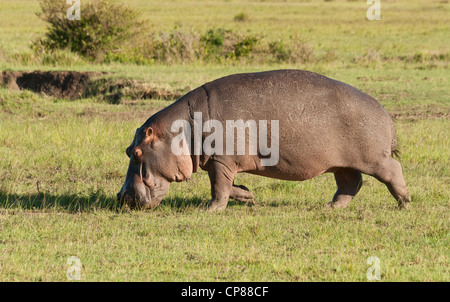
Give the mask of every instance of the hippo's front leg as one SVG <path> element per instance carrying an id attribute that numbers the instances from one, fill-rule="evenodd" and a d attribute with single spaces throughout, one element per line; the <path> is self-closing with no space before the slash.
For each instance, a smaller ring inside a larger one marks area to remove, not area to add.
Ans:
<path id="1" fill-rule="evenodd" d="M 231 168 L 231 165 L 226 164 L 217 161 L 213 161 L 210 166 L 208 170 L 211 186 L 211 192 L 212 198 L 208 204 L 208 211 L 217 211 L 224 210 L 227 206 L 230 195 L 233 185 L 233 180 L 236 173 L 235 169 Z"/>

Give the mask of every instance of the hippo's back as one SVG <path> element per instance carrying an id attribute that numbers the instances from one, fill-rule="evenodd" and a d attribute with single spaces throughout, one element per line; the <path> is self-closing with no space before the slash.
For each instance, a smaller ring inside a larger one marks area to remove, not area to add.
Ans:
<path id="1" fill-rule="evenodd" d="M 222 108 L 234 116 L 234 111 L 241 111 L 246 112 L 248 118 L 249 110 L 253 110 L 252 116 L 257 118 L 260 114 L 262 119 L 267 116 L 285 118 L 285 114 L 294 113 L 302 112 L 309 107 L 316 110 L 340 109 L 344 106 L 358 106 L 360 110 L 380 111 L 385 114 L 384 108 L 374 99 L 349 85 L 312 72 L 300 70 L 275 70 L 263 72 L 235 74 L 221 78 L 203 85 L 209 97 L 210 111 L 223 113 Z M 340 102 L 345 100 L 345 104 Z"/>

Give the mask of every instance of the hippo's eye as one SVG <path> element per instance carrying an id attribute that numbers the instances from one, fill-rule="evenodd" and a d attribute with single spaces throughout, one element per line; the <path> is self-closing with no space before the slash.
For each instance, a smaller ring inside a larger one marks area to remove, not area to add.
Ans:
<path id="1" fill-rule="evenodd" d="M 131 149 L 129 146 L 126 150 L 126 154 L 130 159 L 131 155 Z"/>

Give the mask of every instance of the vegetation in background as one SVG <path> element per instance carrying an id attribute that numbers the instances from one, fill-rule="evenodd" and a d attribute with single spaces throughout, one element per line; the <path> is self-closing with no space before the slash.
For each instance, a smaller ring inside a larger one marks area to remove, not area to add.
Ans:
<path id="1" fill-rule="evenodd" d="M 117 62 L 122 63 L 145 64 L 161 63 L 170 64 L 185 64 L 197 62 L 208 63 L 216 63 L 237 62 L 254 63 L 287 62 L 291 63 L 306 62 L 311 63 L 315 61 L 314 50 L 312 46 L 296 38 L 291 40 L 289 44 L 283 44 L 282 55 L 279 48 L 272 48 L 272 41 L 268 45 L 263 36 L 222 28 L 211 28 L 204 33 L 200 33 L 192 29 L 188 29 L 181 23 L 177 23 L 170 32 L 149 33 L 132 39 L 127 45 L 119 49 L 109 51 L 104 58 L 104 62 L 109 63 Z"/>
<path id="2" fill-rule="evenodd" d="M 262 58 L 273 53 L 277 61 L 296 61 L 296 56 L 291 54 L 295 51 L 290 47 L 285 56 L 279 56 L 271 47 L 261 44 L 261 38 L 256 35 L 236 33 L 229 29 L 217 28 L 210 29 L 206 33 L 201 34 L 192 29 L 187 29 L 180 23 L 176 24 L 171 32 L 148 33 L 143 21 L 138 21 L 139 13 L 125 5 L 105 0 L 83 3 L 83 11 L 81 20 L 69 20 L 66 15 L 67 6 L 64 2 L 56 0 L 41 0 L 40 5 L 41 11 L 36 14 L 48 24 L 46 32 L 44 37 L 33 42 L 32 47 L 36 54 L 45 55 L 49 50 L 52 55 L 57 51 L 66 49 L 76 54 L 81 55 L 97 62 L 113 62 L 145 64 L 154 62 L 163 63 L 187 63 L 197 61 L 211 61 L 240 60 L 251 56 L 257 51 Z M 235 20 L 243 21 L 248 17 L 243 13 L 236 16 Z M 47 63 L 48 57 L 44 56 L 42 60 Z M 307 60 L 312 58 L 306 54 Z M 306 56 L 301 54 L 302 60 Z M 307 50 L 312 53 L 312 48 Z M 296 53 L 304 49 L 300 48 Z"/>
<path id="3" fill-rule="evenodd" d="M 37 52 L 53 51 L 60 49 L 66 49 L 94 60 L 101 61 L 105 53 L 120 48 L 123 42 L 135 35 L 141 28 L 142 22 L 138 21 L 139 13 L 120 3 L 114 3 L 108 0 L 101 0 L 97 1 L 83 2 L 83 11 L 81 20 L 69 20 L 66 15 L 68 7 L 65 1 L 53 0 L 40 0 L 40 11 L 36 14 L 48 24 L 46 32 L 44 37 L 34 42 L 32 46 Z"/>
<path id="4" fill-rule="evenodd" d="M 38 68 L 64 67 L 73 69 L 96 68 L 97 64 L 147 65 L 162 64 L 197 64 L 252 65 L 277 64 L 301 66 L 316 66 L 320 68 L 362 66 L 373 68 L 388 68 L 394 66 L 402 68 L 449 68 L 450 49 L 446 43 L 448 4 L 438 0 L 425 3 L 419 0 L 387 2 L 383 4 L 383 21 L 370 21 L 365 19 L 367 4 L 359 1 L 338 1 L 326 2 L 319 0 L 298 3 L 293 1 L 275 5 L 271 1 L 253 2 L 216 2 L 212 5 L 204 5 L 201 0 L 193 1 L 176 0 L 166 3 L 164 11 L 160 7 L 160 1 L 136 0 L 126 2 L 131 12 L 139 11 L 140 19 L 133 35 L 98 55 L 94 64 L 91 57 L 74 52 L 69 49 L 46 50 L 36 41 L 32 51 L 29 47 L 29 41 L 45 40 L 48 24 L 36 16 L 36 11 L 42 11 L 39 6 L 42 1 L 23 0 L 19 2 L 0 2 L 0 34 L 2 41 L 0 48 L 0 65 L 6 68 L 20 69 L 32 65 Z M 201 39 L 209 32 L 221 30 L 232 33 L 224 43 L 223 51 L 213 56 Z M 88 13 L 87 2 L 83 2 L 81 15 L 85 18 Z M 68 5 L 63 1 L 57 1 L 64 6 L 61 13 L 64 18 Z M 227 49 L 237 45 L 236 57 Z M 116 25 L 121 21 L 110 15 Z M 415 22 L 411 22 L 411 13 L 415 15 Z M 404 7 L 411 8 L 405 12 Z M 245 51 L 240 53 L 239 47 Z"/>
<path id="5" fill-rule="evenodd" d="M 187 27 L 181 22 L 177 22 L 171 31 L 154 32 L 147 26 L 145 21 L 139 21 L 140 12 L 122 4 L 105 0 L 83 3 L 82 17 L 80 21 L 68 20 L 66 15 L 67 5 L 64 1 L 52 0 L 41 0 L 38 16 L 48 24 L 44 37 L 36 40 L 31 45 L 35 58 L 29 53 L 20 55 L 16 58 L 26 64 L 40 58 L 43 64 L 52 65 L 63 65 L 68 60 L 73 60 L 76 55 L 101 63 L 110 63 L 149 64 L 158 63 L 173 64 L 198 62 L 211 63 L 237 62 L 252 64 L 286 63 L 290 64 L 305 63 L 328 63 L 337 59 L 336 51 L 331 50 L 317 54 L 313 45 L 297 33 L 284 39 L 271 40 L 262 35 L 219 27 L 211 28 L 202 33 L 195 29 Z M 391 61 L 399 61 L 407 64 L 414 63 L 443 64 L 448 63 L 450 52 L 424 50 L 410 55 L 399 55 L 395 57 L 385 56 L 378 49 L 370 48 L 365 52 L 352 59 L 354 63 L 372 66 Z M 239 13 L 233 20 L 240 22 L 250 20 L 245 13 Z M 67 50 L 74 54 L 61 53 L 61 50 Z"/>

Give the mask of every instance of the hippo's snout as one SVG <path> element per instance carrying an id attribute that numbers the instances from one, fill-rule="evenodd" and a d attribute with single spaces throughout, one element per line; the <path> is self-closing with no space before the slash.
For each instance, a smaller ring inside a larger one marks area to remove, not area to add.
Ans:
<path id="1" fill-rule="evenodd" d="M 126 181 L 120 192 L 117 195 L 118 201 L 123 205 L 128 205 L 131 209 L 137 208 L 144 209 L 151 208 L 152 201 L 150 188 L 145 185 L 139 177 L 138 175 L 134 175 L 132 181 Z"/>
<path id="2" fill-rule="evenodd" d="M 148 181 L 141 179 L 139 175 L 135 174 L 128 174 L 125 183 L 120 191 L 117 195 L 117 198 L 120 204 L 124 205 L 128 205 L 132 209 L 152 209 L 158 206 L 162 200 L 169 190 L 170 184 L 167 180 L 158 179 L 157 183 L 152 186 L 147 185 Z"/>
<path id="3" fill-rule="evenodd" d="M 122 206 L 125 205 L 126 205 L 132 209 L 133 209 L 137 208 L 140 203 L 137 199 L 136 195 L 133 189 L 128 190 L 123 192 L 122 191 L 117 194 L 117 199 Z"/>

